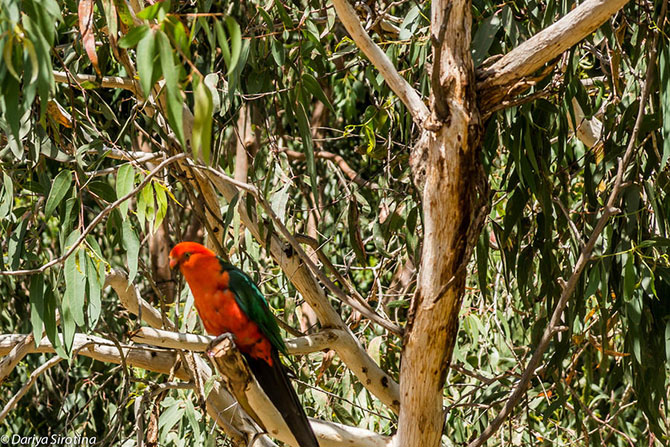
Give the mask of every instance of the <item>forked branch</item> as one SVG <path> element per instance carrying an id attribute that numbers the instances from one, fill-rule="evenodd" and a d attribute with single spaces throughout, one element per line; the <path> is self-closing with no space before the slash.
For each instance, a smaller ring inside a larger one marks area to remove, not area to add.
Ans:
<path id="1" fill-rule="evenodd" d="M 629 0 L 587 0 L 577 6 L 562 18 L 524 42 L 491 65 L 478 70 L 477 75 L 478 80 L 477 88 L 483 113 L 489 108 L 497 104 L 513 90 L 516 95 L 526 89 L 516 89 L 515 85 L 524 78 L 530 76 L 548 63 L 592 33 L 614 14 L 622 8 Z"/>

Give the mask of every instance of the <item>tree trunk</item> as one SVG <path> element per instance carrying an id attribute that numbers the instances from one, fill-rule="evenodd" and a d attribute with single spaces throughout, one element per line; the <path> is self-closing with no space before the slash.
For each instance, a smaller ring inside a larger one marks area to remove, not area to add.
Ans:
<path id="1" fill-rule="evenodd" d="M 401 406 L 396 446 L 439 446 L 444 423 L 443 387 L 458 328 L 458 316 L 464 287 L 465 269 L 482 220 L 473 219 L 482 179 L 478 151 L 481 129 L 474 93 L 474 73 L 470 50 L 471 5 L 468 0 L 454 1 L 433 1 L 431 38 L 434 56 L 431 103 L 431 118 L 410 157 L 416 186 L 422 190 L 424 236 L 417 290 L 413 299 L 406 331 L 400 376 Z"/>

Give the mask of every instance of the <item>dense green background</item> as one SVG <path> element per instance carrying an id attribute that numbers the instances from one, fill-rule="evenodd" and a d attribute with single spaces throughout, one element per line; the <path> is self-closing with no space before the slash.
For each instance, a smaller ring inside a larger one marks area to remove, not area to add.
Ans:
<path id="1" fill-rule="evenodd" d="M 63 254 L 86 226 L 107 206 L 134 188 L 151 170 L 147 162 L 127 161 L 143 145 L 153 152 L 177 153 L 187 137 L 180 125 L 183 101 L 195 113 L 195 155 L 233 175 L 240 110 L 250 113 L 254 143 L 247 181 L 257 186 L 292 233 L 311 235 L 339 274 L 378 310 L 403 325 L 412 295 L 421 248 L 421 204 L 409 172 L 408 151 L 418 134 L 412 119 L 346 34 L 329 3 L 305 0 L 256 2 L 199 1 L 158 3 L 142 12 L 136 27 L 123 1 L 93 1 L 93 41 L 81 37 L 77 1 L 0 0 L 0 167 L 3 179 L 0 194 L 0 270 L 34 269 Z M 670 77 L 669 26 L 658 23 L 662 2 L 632 2 L 598 31 L 558 60 L 552 73 L 530 90 L 541 98 L 497 112 L 488 120 L 481 152 L 490 183 L 492 207 L 470 267 L 458 341 L 444 393 L 447 410 L 445 441 L 459 446 L 483 430 L 497 411 L 529 358 L 581 250 L 599 216 L 638 113 L 643 81 L 652 85 L 633 161 L 625 174 L 620 212 L 609 221 L 565 314 L 563 331 L 552 343 L 524 401 L 489 445 L 660 445 L 667 440 L 667 386 L 670 361 L 670 264 L 668 253 L 670 119 Z M 108 214 L 67 261 L 35 275 L 0 276 L 0 327 L 5 334 L 45 331 L 68 357 L 74 330 L 126 342 L 140 323 L 123 311 L 114 292 L 100 289 L 109 268 L 125 268 L 147 299 L 185 330 L 202 331 L 194 318 L 184 319 L 188 291 L 179 283 L 176 304 L 160 303 L 162 285 L 150 258 L 147 239 L 162 224 L 171 243 L 202 232 L 203 203 L 173 166 L 151 180 L 131 201 Z M 0 433 L 97 435 L 106 445 L 135 444 L 133 403 L 149 383 L 166 381 L 166 377 L 77 357 L 46 372 L 2 423 Z M 308 415 L 393 434 L 397 417 L 370 395 L 337 357 L 319 353 L 295 359 L 299 387 Z M 430 82 L 429 2 L 369 2 L 359 5 L 359 16 L 402 75 L 427 98 Z M 477 67 L 489 56 L 503 54 L 571 10 L 575 1 L 474 1 L 473 6 L 473 58 Z M 234 208 L 222 200 L 223 216 L 230 229 L 220 240 L 232 259 L 258 281 L 280 319 L 299 330 L 302 301 L 291 284 L 240 222 Z M 191 391 L 172 391 L 161 401 L 160 445 L 226 445 Z M 333 301 L 374 359 L 397 379 L 401 340 Z M 601 145 L 587 148 L 571 131 L 574 97 L 587 116 L 602 121 Z M 3 405 L 50 355 L 29 354 L 0 388 Z M 138 70 L 141 92 L 100 86 L 100 75 L 128 77 L 128 66 Z M 142 99 L 161 78 L 168 106 L 164 114 Z M 53 71 L 93 75 L 90 82 L 55 83 Z M 645 80 L 652 43 L 660 25 L 657 65 Z M 341 156 L 343 160 L 324 158 L 320 151 Z M 90 61 L 94 41 L 98 69 Z"/>

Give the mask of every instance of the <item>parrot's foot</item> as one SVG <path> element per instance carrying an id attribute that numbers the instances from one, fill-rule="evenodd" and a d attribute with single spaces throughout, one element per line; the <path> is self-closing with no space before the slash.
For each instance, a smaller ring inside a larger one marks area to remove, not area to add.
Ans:
<path id="1" fill-rule="evenodd" d="M 233 347 L 235 345 L 235 338 L 233 334 L 228 332 L 219 335 L 210 342 L 207 349 L 207 353 L 210 357 L 212 355 L 215 347 L 225 340 L 229 340 Z"/>

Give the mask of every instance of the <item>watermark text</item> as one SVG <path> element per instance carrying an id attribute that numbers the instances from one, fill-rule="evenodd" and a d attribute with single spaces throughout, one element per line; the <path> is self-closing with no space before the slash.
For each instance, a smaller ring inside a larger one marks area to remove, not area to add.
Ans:
<path id="1" fill-rule="evenodd" d="M 77 435 L 69 436 L 57 434 L 53 434 L 49 436 L 40 436 L 38 435 L 24 436 L 17 434 L 5 435 L 0 436 L 0 444 L 4 446 L 25 446 L 36 447 L 40 446 L 49 447 L 67 446 L 76 447 L 86 447 L 94 445 L 96 442 L 96 437 L 90 437 Z"/>

